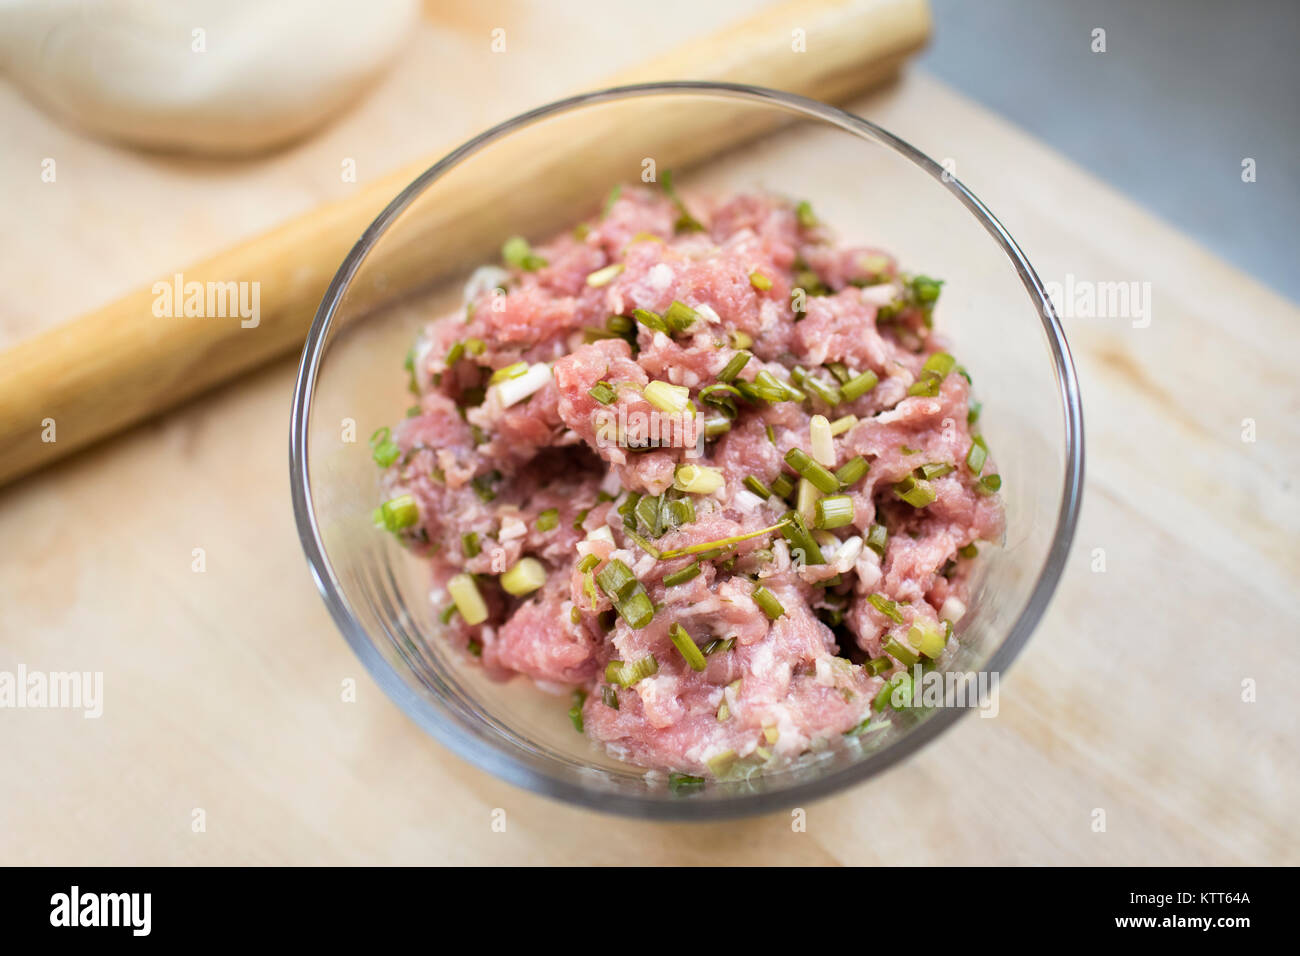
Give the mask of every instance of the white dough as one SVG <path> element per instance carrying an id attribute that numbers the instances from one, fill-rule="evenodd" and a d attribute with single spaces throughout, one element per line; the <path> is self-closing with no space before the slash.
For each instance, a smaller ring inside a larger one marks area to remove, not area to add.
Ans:
<path id="1" fill-rule="evenodd" d="M 150 148 L 236 155 L 261 151 L 303 136 L 355 98 L 393 57 L 419 16 L 416 0 L 29 0 L 0 0 L 0 69 L 35 100 L 103 136 Z"/>

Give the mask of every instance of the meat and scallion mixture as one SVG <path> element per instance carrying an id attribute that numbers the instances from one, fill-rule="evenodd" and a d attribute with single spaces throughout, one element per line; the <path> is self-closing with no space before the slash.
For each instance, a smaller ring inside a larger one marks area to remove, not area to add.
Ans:
<path id="1" fill-rule="evenodd" d="M 596 216 L 536 247 L 517 236 L 503 246 L 503 267 L 485 265 L 468 282 L 465 308 L 431 322 L 407 358 L 416 403 L 402 422 L 371 437 L 385 489 L 375 519 L 428 561 L 446 636 L 501 680 L 521 674 L 545 689 L 572 695 L 572 725 L 620 759 L 669 774 L 675 787 L 766 771 L 880 725 L 908 691 L 912 667 L 939 659 L 953 642 L 980 542 L 1000 542 L 1003 526 L 999 476 L 979 428 L 968 377 L 931 326 L 941 282 L 901 271 L 888 253 L 840 243 L 809 205 L 762 193 L 681 199 L 668 180 L 659 187 L 619 188 Z"/>

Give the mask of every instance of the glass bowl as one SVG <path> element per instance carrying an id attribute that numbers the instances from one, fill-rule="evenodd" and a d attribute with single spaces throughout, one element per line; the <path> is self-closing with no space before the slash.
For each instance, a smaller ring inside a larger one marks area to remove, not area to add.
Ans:
<path id="1" fill-rule="evenodd" d="M 299 532 L 312 573 L 341 632 L 380 686 L 415 722 L 462 757 L 507 781 L 584 807 L 658 819 L 711 819 L 793 807 L 867 779 L 913 753 L 953 723 L 966 709 L 938 707 L 888 730 L 820 751 L 782 772 L 675 793 L 660 776 L 612 759 L 569 725 L 568 698 L 546 694 L 524 679 L 495 683 L 440 637 L 439 609 L 432 605 L 427 566 L 371 524 L 380 491 L 366 436 L 400 420 L 410 401 L 402 360 L 426 320 L 459 307 L 463 284 L 476 265 L 496 261 L 502 239 L 518 233 L 537 241 L 595 211 L 615 183 L 641 180 L 643 169 L 674 170 L 678 190 L 766 188 L 805 200 L 843 237 L 889 251 L 904 268 L 946 280 L 935 320 L 972 376 L 983 428 L 1002 474 L 1007 526 L 1002 546 L 985 548 L 955 650 L 944 657 L 942 669 L 1001 674 L 1033 632 L 1061 575 L 1079 510 L 1084 456 L 1080 396 L 1066 340 L 1042 284 L 1018 246 L 984 206 L 936 163 L 889 133 L 844 111 L 790 94 L 740 85 L 680 82 L 618 88 L 570 98 L 520 115 L 472 139 L 430 168 L 393 199 L 351 250 L 327 291 L 310 330 L 296 382 L 290 436 L 292 495 Z"/>

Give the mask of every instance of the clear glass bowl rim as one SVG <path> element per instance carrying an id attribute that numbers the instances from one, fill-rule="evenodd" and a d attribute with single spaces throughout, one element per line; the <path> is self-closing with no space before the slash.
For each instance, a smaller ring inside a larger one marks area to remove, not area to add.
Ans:
<path id="1" fill-rule="evenodd" d="M 364 258 L 398 216 L 444 173 L 490 144 L 547 117 L 596 104 L 640 97 L 683 95 L 742 100 L 818 120 L 887 147 L 912 162 L 950 192 L 973 214 L 1010 259 L 1036 308 L 1046 334 L 1064 411 L 1065 477 L 1052 544 L 1022 612 L 985 667 L 1003 674 L 1024 646 L 1048 606 L 1066 562 L 1081 506 L 1084 468 L 1083 414 L 1077 375 L 1061 323 L 1039 277 L 1016 242 L 982 202 L 931 158 L 877 125 L 838 108 L 799 95 L 751 85 L 695 81 L 673 81 L 614 87 L 565 98 L 520 114 L 468 140 L 417 177 L 388 204 L 351 249 L 332 280 L 314 318 L 301 358 L 292 401 L 289 453 L 292 500 L 299 536 L 314 580 L 337 627 L 380 687 L 420 727 L 463 759 L 512 784 L 578 806 L 621 815 L 660 820 L 706 820 L 741 817 L 803 805 L 869 779 L 918 751 L 967 712 L 965 708 L 941 708 L 894 744 L 838 770 L 792 786 L 710 800 L 670 799 L 589 788 L 540 772 L 445 720 L 381 655 L 354 614 L 327 557 L 313 507 L 308 462 L 308 419 L 327 335 L 341 299 Z"/>

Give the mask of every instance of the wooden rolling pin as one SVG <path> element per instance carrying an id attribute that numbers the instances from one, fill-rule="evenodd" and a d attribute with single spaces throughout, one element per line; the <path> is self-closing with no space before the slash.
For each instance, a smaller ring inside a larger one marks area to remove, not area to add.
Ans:
<path id="1" fill-rule="evenodd" d="M 260 299 L 257 328 L 244 328 L 236 318 L 178 317 L 154 315 L 159 294 L 152 283 L 106 306 L 0 353 L 0 484 L 25 474 L 274 358 L 299 350 L 327 285 L 354 242 L 395 194 L 440 157 L 425 158 L 367 185 L 347 199 L 318 208 L 267 233 L 180 270 L 186 283 L 258 283 Z M 725 81 L 768 86 L 827 101 L 841 101 L 893 75 L 905 59 L 925 43 L 931 26 L 927 0 L 788 0 L 709 37 L 690 42 L 667 55 L 607 79 L 608 86 L 673 79 Z M 691 161 L 735 145 L 758 130 L 739 123 L 690 138 L 674 160 Z M 415 258 L 394 263 L 394 274 L 404 278 L 415 270 Z M 436 235 L 440 221 L 425 221 L 416 239 Z M 664 122 L 681 123 L 681 117 L 660 111 Z M 794 50 L 800 40 L 807 52 Z"/>

